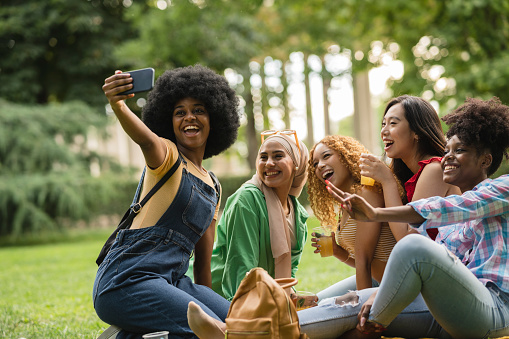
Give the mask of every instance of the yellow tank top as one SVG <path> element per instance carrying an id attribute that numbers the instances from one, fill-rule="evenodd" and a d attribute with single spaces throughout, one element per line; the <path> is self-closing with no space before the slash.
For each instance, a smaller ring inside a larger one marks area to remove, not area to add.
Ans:
<path id="1" fill-rule="evenodd" d="M 350 258 L 355 259 L 355 241 L 357 226 L 355 219 L 349 218 L 344 226 L 340 227 L 340 230 L 336 234 L 336 240 L 337 244 L 347 251 Z M 375 250 L 374 259 L 386 262 L 396 242 L 388 224 L 383 222 L 378 243 Z"/>

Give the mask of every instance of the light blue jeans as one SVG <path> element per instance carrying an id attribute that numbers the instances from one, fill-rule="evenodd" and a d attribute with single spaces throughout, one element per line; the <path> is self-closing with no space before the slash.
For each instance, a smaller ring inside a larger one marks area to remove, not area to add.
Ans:
<path id="1" fill-rule="evenodd" d="M 353 275 L 334 284 L 317 293 L 320 302 L 325 299 L 343 295 L 351 291 L 356 290 L 356 275 Z M 372 279 L 372 287 L 378 287 L 379 283 L 376 280 Z"/>
<path id="2" fill-rule="evenodd" d="M 485 286 L 453 255 L 444 247 L 423 236 L 417 235 L 408 235 L 397 243 L 392 252 L 370 314 L 370 320 L 382 324 L 388 329 L 383 336 L 399 336 L 409 338 L 429 337 L 442 338 L 485 338 L 509 335 L 509 295 L 501 291 L 496 285 L 489 283 Z M 353 301 L 338 305 L 335 298 L 327 299 L 321 302 L 319 306 L 298 312 L 302 330 L 312 338 L 334 338 L 355 327 L 357 323 L 357 315 L 362 305 L 376 289 L 372 288 L 355 292 Z"/>

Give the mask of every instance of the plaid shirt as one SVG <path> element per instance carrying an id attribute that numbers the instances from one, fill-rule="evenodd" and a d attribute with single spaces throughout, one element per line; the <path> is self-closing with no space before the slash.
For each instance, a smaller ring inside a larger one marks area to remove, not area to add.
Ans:
<path id="1" fill-rule="evenodd" d="M 434 197 L 409 203 L 426 221 L 421 225 L 411 225 L 419 228 L 419 231 L 424 232 L 426 228 L 432 228 L 445 226 L 436 241 L 442 244 L 458 257 L 482 283 L 493 282 L 505 292 L 509 292 L 509 196 L 509 175 L 503 175 L 496 179 L 487 179 L 477 185 L 474 189 L 463 194 L 444 197 Z"/>

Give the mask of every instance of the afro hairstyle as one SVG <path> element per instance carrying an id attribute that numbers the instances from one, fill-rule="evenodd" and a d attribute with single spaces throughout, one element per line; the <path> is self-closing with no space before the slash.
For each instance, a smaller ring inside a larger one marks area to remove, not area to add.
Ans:
<path id="1" fill-rule="evenodd" d="M 205 150 L 204 159 L 217 155 L 231 146 L 236 140 L 240 124 L 238 107 L 239 101 L 234 90 L 229 85 L 225 78 L 206 67 L 198 65 L 166 70 L 157 80 L 153 90 L 149 93 L 147 102 L 142 111 L 142 120 L 155 134 L 176 143 L 172 120 L 174 107 L 179 100 L 190 97 L 203 102 L 209 114 L 210 120 L 210 131 Z"/>
<path id="2" fill-rule="evenodd" d="M 467 98 L 465 103 L 452 112 L 441 118 L 450 127 L 446 134 L 447 138 L 456 136 L 460 139 L 462 143 L 475 148 L 478 154 L 488 151 L 491 153 L 493 159 L 491 165 L 488 169 L 488 176 L 494 174 L 501 164 L 503 157 L 509 158 L 507 151 L 509 144 L 509 107 L 502 104 L 498 97 L 494 97 L 489 100 L 484 100 L 473 98 Z"/>

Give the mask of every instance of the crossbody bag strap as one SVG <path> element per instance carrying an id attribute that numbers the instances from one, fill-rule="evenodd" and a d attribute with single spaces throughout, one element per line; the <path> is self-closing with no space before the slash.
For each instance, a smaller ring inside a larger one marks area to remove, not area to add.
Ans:
<path id="1" fill-rule="evenodd" d="M 146 167 L 144 167 L 143 171 L 136 190 L 132 203 L 131 202 L 130 208 L 131 208 L 136 204 L 138 203 L 139 199 L 139 198 L 143 184 L 144 179 L 146 171 Z"/>
<path id="2" fill-rule="evenodd" d="M 131 211 L 136 215 L 146 203 L 171 176 L 172 176 L 179 166 L 181 162 L 181 158 L 180 153 L 177 160 L 167 173 L 159 180 L 156 184 L 146 195 L 141 202 L 137 202 L 139 198 L 139 186 L 136 193 L 134 203 L 131 207 Z M 145 169 L 143 173 L 144 176 Z"/>

